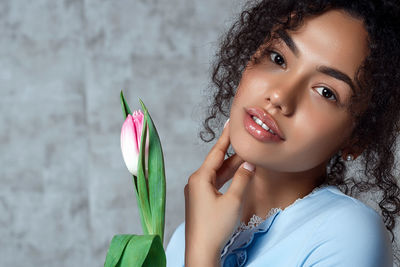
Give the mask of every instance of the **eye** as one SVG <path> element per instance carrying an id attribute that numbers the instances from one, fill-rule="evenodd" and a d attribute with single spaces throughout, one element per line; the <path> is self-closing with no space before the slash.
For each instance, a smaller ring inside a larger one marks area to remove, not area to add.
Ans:
<path id="1" fill-rule="evenodd" d="M 318 92 L 319 93 L 325 97 L 329 100 L 332 100 L 337 101 L 337 97 L 336 96 L 329 88 L 325 87 L 317 87 L 316 89 Z M 333 97 L 333 99 L 330 98 Z"/>
<path id="2" fill-rule="evenodd" d="M 334 92 L 328 88 L 326 87 L 316 87 L 317 91 L 323 96 L 329 100 L 337 102 L 338 100 Z M 270 50 L 267 52 L 271 55 L 270 56 L 271 61 L 280 66 L 286 67 L 285 61 L 283 57 L 278 53 L 274 51 Z"/>
<path id="3" fill-rule="evenodd" d="M 274 51 L 269 51 L 270 55 L 270 57 L 271 61 L 281 66 L 287 67 L 286 66 L 285 61 L 283 57 L 278 53 Z"/>

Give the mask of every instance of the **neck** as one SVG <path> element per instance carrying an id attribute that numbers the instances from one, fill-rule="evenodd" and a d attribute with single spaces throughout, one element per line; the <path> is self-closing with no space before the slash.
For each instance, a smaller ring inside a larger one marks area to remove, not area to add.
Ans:
<path id="1" fill-rule="evenodd" d="M 281 208 L 282 210 L 293 203 L 297 198 L 302 198 L 310 193 L 315 188 L 320 185 L 325 174 L 325 164 L 318 167 L 301 173 L 281 173 L 263 169 L 256 166 L 255 174 L 249 183 L 245 193 L 241 219 L 241 222 L 248 223 L 250 219 L 254 214 L 264 219 L 269 211 L 273 208 Z"/>

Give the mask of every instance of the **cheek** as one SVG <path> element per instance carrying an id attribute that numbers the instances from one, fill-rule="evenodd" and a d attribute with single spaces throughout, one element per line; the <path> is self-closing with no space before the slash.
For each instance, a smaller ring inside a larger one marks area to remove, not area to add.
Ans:
<path id="1" fill-rule="evenodd" d="M 288 152 L 293 163 L 293 167 L 299 170 L 300 168 L 305 169 L 310 169 L 326 161 L 339 150 L 342 143 L 348 133 L 349 129 L 345 120 L 341 116 L 336 116 L 329 119 L 325 116 L 318 116 L 314 115 L 301 123 L 297 124 L 294 128 L 295 130 L 291 136 L 293 142 L 292 145 L 292 149 L 288 146 Z"/>

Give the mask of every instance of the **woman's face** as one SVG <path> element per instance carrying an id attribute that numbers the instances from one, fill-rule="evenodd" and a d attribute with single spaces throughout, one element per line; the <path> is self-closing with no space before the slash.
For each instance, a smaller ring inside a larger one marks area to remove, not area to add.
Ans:
<path id="1" fill-rule="evenodd" d="M 271 52 L 264 53 L 257 64 L 249 62 L 243 74 L 231 107 L 230 122 L 230 135 L 232 147 L 239 156 L 259 167 L 281 172 L 297 172 L 309 170 L 326 164 L 330 157 L 343 147 L 348 140 L 354 127 L 352 118 L 346 109 L 353 91 L 349 83 L 354 83 L 355 73 L 367 54 L 367 33 L 364 28 L 362 22 L 341 11 L 331 10 L 319 16 L 306 20 L 304 25 L 295 32 L 287 32 L 287 37 L 278 39 L 268 48 Z M 284 140 L 279 142 L 261 141 L 252 136 L 246 128 L 244 121 L 248 114 L 245 109 L 257 107 L 270 115 L 275 121 L 282 133 Z M 288 39 L 292 39 L 292 44 L 288 46 Z M 260 56 L 260 50 L 255 54 Z"/>

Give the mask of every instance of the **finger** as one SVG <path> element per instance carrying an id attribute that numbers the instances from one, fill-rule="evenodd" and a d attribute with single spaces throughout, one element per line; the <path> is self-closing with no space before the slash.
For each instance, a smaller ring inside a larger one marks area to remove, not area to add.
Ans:
<path id="1" fill-rule="evenodd" d="M 230 144 L 229 133 L 229 120 L 225 127 L 223 130 L 221 135 L 206 157 L 201 167 L 202 168 L 216 172 L 218 171 L 222 164 L 223 163 L 226 152 Z"/>
<path id="2" fill-rule="evenodd" d="M 217 174 L 215 184 L 216 189 L 219 190 L 225 183 L 231 179 L 239 167 L 239 166 L 245 161 L 236 154 L 234 154 L 223 162 L 222 166 L 220 168 L 217 172 Z"/>
<path id="3" fill-rule="evenodd" d="M 246 162 L 242 164 L 241 164 L 234 176 L 231 184 L 226 193 L 226 195 L 230 195 L 235 197 L 236 198 L 241 200 L 243 197 L 244 192 L 250 180 L 253 176 L 255 167 L 251 164 Z"/>

